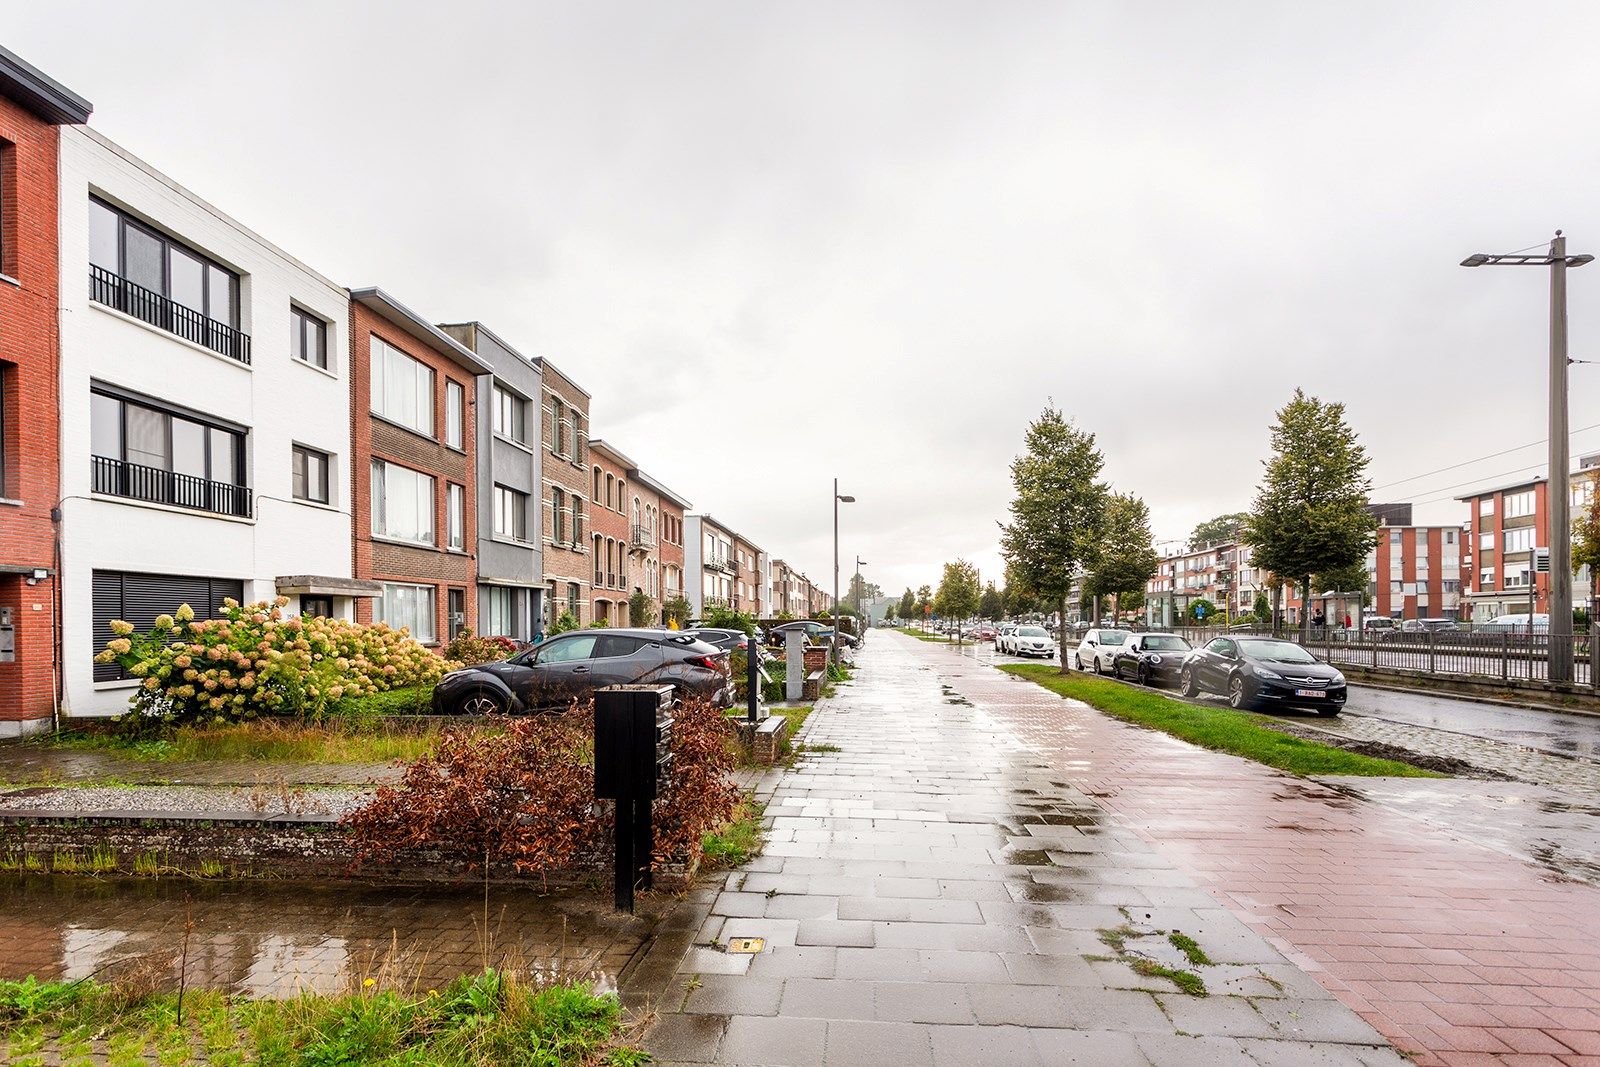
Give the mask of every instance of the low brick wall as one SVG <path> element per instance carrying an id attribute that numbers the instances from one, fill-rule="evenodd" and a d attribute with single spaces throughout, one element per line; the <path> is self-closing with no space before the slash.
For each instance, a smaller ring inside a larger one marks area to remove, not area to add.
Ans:
<path id="1" fill-rule="evenodd" d="M 482 884 L 482 871 L 470 871 L 467 863 L 431 850 L 413 850 L 355 867 L 356 852 L 350 835 L 333 816 L 285 815 L 261 817 L 200 818 L 176 814 L 72 814 L 10 811 L 0 814 L 0 859 L 8 869 L 58 870 L 64 873 L 199 874 L 222 878 L 268 878 Z M 571 887 L 611 878 L 610 852 L 585 855 L 566 868 L 542 874 L 492 871 L 490 881 Z M 671 892 L 685 888 L 693 880 L 698 860 L 655 865 L 654 887 Z"/>

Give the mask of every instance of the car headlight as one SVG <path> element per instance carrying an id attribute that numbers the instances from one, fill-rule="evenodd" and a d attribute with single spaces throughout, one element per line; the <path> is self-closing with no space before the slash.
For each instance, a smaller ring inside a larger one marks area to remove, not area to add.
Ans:
<path id="1" fill-rule="evenodd" d="M 1159 665 L 1162 661 L 1162 657 L 1158 654 L 1153 654 L 1148 657 L 1148 662 L 1152 664 Z"/>
<path id="2" fill-rule="evenodd" d="M 1337 686 L 1346 684 L 1346 681 L 1341 672 L 1335 671 L 1332 680 L 1330 684 Z"/>
<path id="3" fill-rule="evenodd" d="M 1277 672 L 1260 666 L 1255 666 L 1253 669 L 1255 674 L 1259 677 L 1281 680 L 1283 676 Z"/>

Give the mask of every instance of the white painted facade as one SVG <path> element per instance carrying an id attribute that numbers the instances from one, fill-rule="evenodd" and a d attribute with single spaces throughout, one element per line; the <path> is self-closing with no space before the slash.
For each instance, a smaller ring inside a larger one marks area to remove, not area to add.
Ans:
<path id="1" fill-rule="evenodd" d="M 93 682 L 93 572 L 101 570 L 242 580 L 245 602 L 278 596 L 277 577 L 314 575 L 348 580 L 352 573 L 349 452 L 351 447 L 348 342 L 348 293 L 88 128 L 65 127 L 61 139 L 61 426 L 65 708 L 73 716 L 116 714 L 125 708 L 131 682 Z M 238 518 L 95 492 L 91 472 L 91 383 L 241 426 L 249 518 Z M 238 328 L 252 339 L 248 365 L 90 299 L 90 203 L 91 195 L 238 274 Z M 329 455 L 327 504 L 293 499 L 292 448 L 297 443 Z M 325 322 L 327 370 L 290 357 L 291 302 Z M 332 598 L 334 616 L 352 617 L 349 596 Z"/>

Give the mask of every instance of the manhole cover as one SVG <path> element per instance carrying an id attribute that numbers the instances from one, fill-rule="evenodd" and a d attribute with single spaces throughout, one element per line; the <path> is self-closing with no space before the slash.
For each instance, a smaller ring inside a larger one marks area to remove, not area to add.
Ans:
<path id="1" fill-rule="evenodd" d="M 762 951 L 764 944 L 764 938 L 729 938 L 727 949 L 728 953 L 756 954 Z"/>

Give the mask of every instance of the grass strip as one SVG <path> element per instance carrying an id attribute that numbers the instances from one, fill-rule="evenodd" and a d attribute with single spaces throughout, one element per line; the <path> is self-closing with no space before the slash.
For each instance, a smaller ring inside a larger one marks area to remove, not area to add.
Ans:
<path id="1" fill-rule="evenodd" d="M 413 760 L 429 751 L 439 739 L 439 725 L 343 723 L 309 724 L 291 720 L 262 719 L 246 723 L 212 726 L 182 726 L 138 732 L 94 729 L 68 731 L 40 745 L 79 751 L 92 751 L 149 762 L 264 761 L 324 764 L 383 763 L 395 760 Z"/>
<path id="2" fill-rule="evenodd" d="M 754 799 L 753 795 L 747 795 L 738 805 L 729 821 L 718 830 L 704 835 L 702 839 L 703 863 L 708 870 L 732 869 L 743 865 L 760 852 L 765 842 L 761 823 L 764 807 Z"/>
<path id="3" fill-rule="evenodd" d="M 1338 775 L 1400 777 L 1445 777 L 1397 760 L 1375 758 L 1280 732 L 1264 725 L 1250 713 L 1183 702 L 1146 690 L 1072 671 L 1063 675 L 1056 666 L 1041 664 L 1005 664 L 1000 669 L 1033 682 L 1064 697 L 1079 700 L 1117 719 L 1158 730 L 1202 747 L 1239 756 L 1298 775 Z"/>

